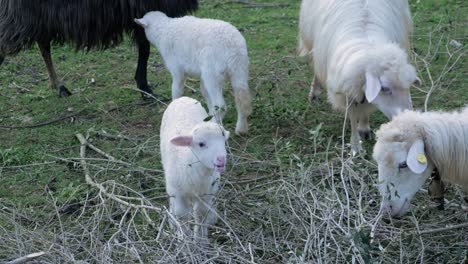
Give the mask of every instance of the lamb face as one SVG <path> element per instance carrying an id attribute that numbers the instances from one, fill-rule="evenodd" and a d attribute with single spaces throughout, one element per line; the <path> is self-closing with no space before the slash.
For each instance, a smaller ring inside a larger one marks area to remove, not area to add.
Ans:
<path id="1" fill-rule="evenodd" d="M 226 158 L 227 154 L 226 150 L 225 143 L 229 137 L 229 132 L 225 130 L 218 124 L 210 122 L 198 124 L 193 130 L 190 135 L 178 136 L 171 139 L 171 143 L 183 147 L 190 147 L 194 156 L 196 156 L 199 162 L 209 169 L 214 169 L 219 172 L 224 172 L 226 164 Z"/>
<path id="2" fill-rule="evenodd" d="M 419 138 L 410 143 L 406 141 L 389 141 L 379 140 L 374 147 L 373 157 L 378 162 L 378 177 L 379 181 L 378 185 L 380 193 L 382 197 L 381 210 L 389 213 L 393 216 L 401 216 L 407 212 L 410 207 L 411 200 L 415 194 L 429 177 L 433 168 L 433 166 L 426 156 L 424 150 L 424 145 Z"/>

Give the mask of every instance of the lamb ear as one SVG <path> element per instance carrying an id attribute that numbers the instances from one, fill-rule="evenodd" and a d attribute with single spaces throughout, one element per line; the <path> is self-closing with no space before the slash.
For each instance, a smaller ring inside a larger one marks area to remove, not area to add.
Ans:
<path id="1" fill-rule="evenodd" d="M 424 149 L 424 143 L 421 139 L 417 139 L 410 148 L 408 153 L 407 160 L 407 164 L 409 168 L 413 173 L 420 174 L 425 171 L 428 165 L 427 160 Z"/>
<path id="2" fill-rule="evenodd" d="M 177 146 L 191 146 L 193 140 L 192 136 L 176 136 L 170 140 L 171 143 Z"/>
<path id="3" fill-rule="evenodd" d="M 381 90 L 381 84 L 378 78 L 374 75 L 368 72 L 366 72 L 365 75 L 366 79 L 366 83 L 365 94 L 367 101 L 370 103 L 375 100 L 376 96 L 377 97 Z"/>
<path id="4" fill-rule="evenodd" d="M 135 23 L 136 23 L 144 28 L 145 28 L 149 25 L 143 20 L 143 18 L 139 19 L 134 19 Z"/>

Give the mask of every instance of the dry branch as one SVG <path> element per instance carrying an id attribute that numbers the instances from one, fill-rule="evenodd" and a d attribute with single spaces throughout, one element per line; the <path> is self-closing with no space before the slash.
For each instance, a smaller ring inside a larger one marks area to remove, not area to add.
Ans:
<path id="1" fill-rule="evenodd" d="M 42 252 L 33 253 L 16 259 L 8 262 L 5 263 L 7 264 L 19 264 L 28 262 L 42 256 L 46 254 L 46 252 L 40 251 Z"/>
<path id="2" fill-rule="evenodd" d="M 85 179 L 87 184 L 98 189 L 102 193 L 108 198 L 117 202 L 123 205 L 136 209 L 142 209 L 142 210 L 146 209 L 155 211 L 161 213 L 163 210 L 157 207 L 145 205 L 143 199 L 139 198 L 132 197 L 132 199 L 140 201 L 140 204 L 134 204 L 126 201 L 107 191 L 105 187 L 101 184 L 94 181 L 90 175 L 89 169 L 85 159 L 86 155 L 86 147 L 90 145 L 82 134 L 76 134 L 77 139 L 81 142 L 80 153 L 80 163 L 82 167 L 85 174 Z M 146 213 L 142 213 L 150 224 L 154 225 L 153 221 L 150 218 Z M 114 158 L 102 151 L 99 152 L 107 157 Z"/>
<path id="3" fill-rule="evenodd" d="M 82 113 L 85 109 L 83 109 L 81 110 L 71 114 L 67 115 L 51 120 L 35 124 L 31 125 L 21 126 L 14 126 L 0 125 L 0 128 L 7 129 L 18 129 L 35 128 L 40 127 L 54 123 L 70 118 L 74 117 Z"/>
<path id="4" fill-rule="evenodd" d="M 468 223 L 462 223 L 464 224 L 453 225 L 442 228 L 431 229 L 427 230 L 420 231 L 419 234 L 423 235 L 424 234 L 430 234 L 439 232 L 443 232 L 468 227 Z"/>
<path id="5" fill-rule="evenodd" d="M 272 3 L 258 3 L 245 0 L 231 0 L 232 2 L 237 3 L 244 4 L 245 6 L 243 7 L 248 8 L 267 7 L 286 7 L 290 6 L 290 4 L 276 3 L 278 4 Z"/>

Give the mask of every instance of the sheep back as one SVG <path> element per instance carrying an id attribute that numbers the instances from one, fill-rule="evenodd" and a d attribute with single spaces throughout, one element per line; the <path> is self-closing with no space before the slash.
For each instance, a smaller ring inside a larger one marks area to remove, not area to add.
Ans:
<path id="1" fill-rule="evenodd" d="M 363 1 L 359 0 L 342 1 L 336 0 L 304 0 L 302 3 L 299 24 L 300 31 L 298 53 L 303 56 L 309 56 L 314 67 L 315 75 L 329 91 L 329 97 L 334 107 L 342 109 L 345 95 L 354 98 L 362 98 L 362 87 L 364 83 L 364 73 L 369 68 L 378 68 L 380 63 L 391 61 L 394 56 L 406 62 L 407 58 L 404 52 L 410 49 L 409 35 L 412 28 L 412 24 L 407 1 L 403 0 L 388 1 L 384 0 Z M 342 98 L 330 98 L 336 94 Z M 402 48 L 399 52 L 397 47 Z"/>
<path id="2" fill-rule="evenodd" d="M 93 48 L 104 49 L 116 45 L 122 41 L 124 32 L 131 33 L 135 39 L 136 31 L 140 30 L 134 23 L 133 19 L 153 10 L 160 10 L 171 16 L 180 16 L 197 9 L 198 4 L 197 0 L 73 0 L 69 1 L 57 0 L 0 0 L 0 48 L 0 54 L 11 55 L 31 46 L 36 42 L 51 41 L 57 44 L 73 43 L 77 49 L 89 49 Z"/>
<path id="3" fill-rule="evenodd" d="M 187 16 L 179 18 L 171 18 L 150 15 L 148 19 L 153 19 L 149 28 L 146 33 L 148 40 L 156 45 L 162 56 L 167 67 L 170 69 L 177 67 L 183 67 L 185 72 L 190 75 L 200 76 L 204 68 L 214 68 L 220 72 L 227 72 L 238 64 L 244 66 L 248 65 L 247 45 L 243 36 L 234 26 L 224 21 L 212 19 L 199 18 L 191 16 Z"/>

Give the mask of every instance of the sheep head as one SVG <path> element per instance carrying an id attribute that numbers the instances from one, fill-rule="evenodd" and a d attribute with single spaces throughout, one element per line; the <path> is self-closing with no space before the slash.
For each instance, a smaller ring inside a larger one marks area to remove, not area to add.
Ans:
<path id="1" fill-rule="evenodd" d="M 167 18 L 167 14 L 166 16 L 163 12 L 157 11 L 152 11 L 147 13 L 141 18 L 136 18 L 134 19 L 135 23 L 146 29 L 147 28 L 151 26 L 151 25 L 155 23 L 157 24 L 159 21 L 159 20 Z"/>
<path id="2" fill-rule="evenodd" d="M 420 136 L 415 133 L 413 133 L 390 127 L 391 123 L 383 125 L 377 133 L 378 138 L 374 147 L 373 158 L 378 164 L 378 168 L 379 190 L 382 197 L 381 210 L 389 213 L 393 216 L 400 216 L 407 212 L 410 207 L 410 203 L 413 197 L 416 193 L 430 176 L 434 167 L 429 157 L 426 156 L 424 143 Z"/>
<path id="3" fill-rule="evenodd" d="M 417 76 L 415 68 L 407 62 L 407 56 L 404 51 L 394 44 L 388 44 L 378 48 L 372 52 L 374 55 L 365 73 L 365 84 L 363 88 L 367 101 L 373 104 L 390 119 L 406 109 L 412 109 L 412 102 L 409 88 L 413 85 L 420 85 L 420 80 Z"/>
<path id="4" fill-rule="evenodd" d="M 194 127 L 189 134 L 177 136 L 171 139 L 171 143 L 177 146 L 184 147 L 189 147 L 194 155 L 202 165 L 209 169 L 214 169 L 219 172 L 224 172 L 226 164 L 226 158 L 227 154 L 225 144 L 229 137 L 229 132 L 223 129 L 223 127 L 216 123 L 212 122 L 203 122 Z"/>

